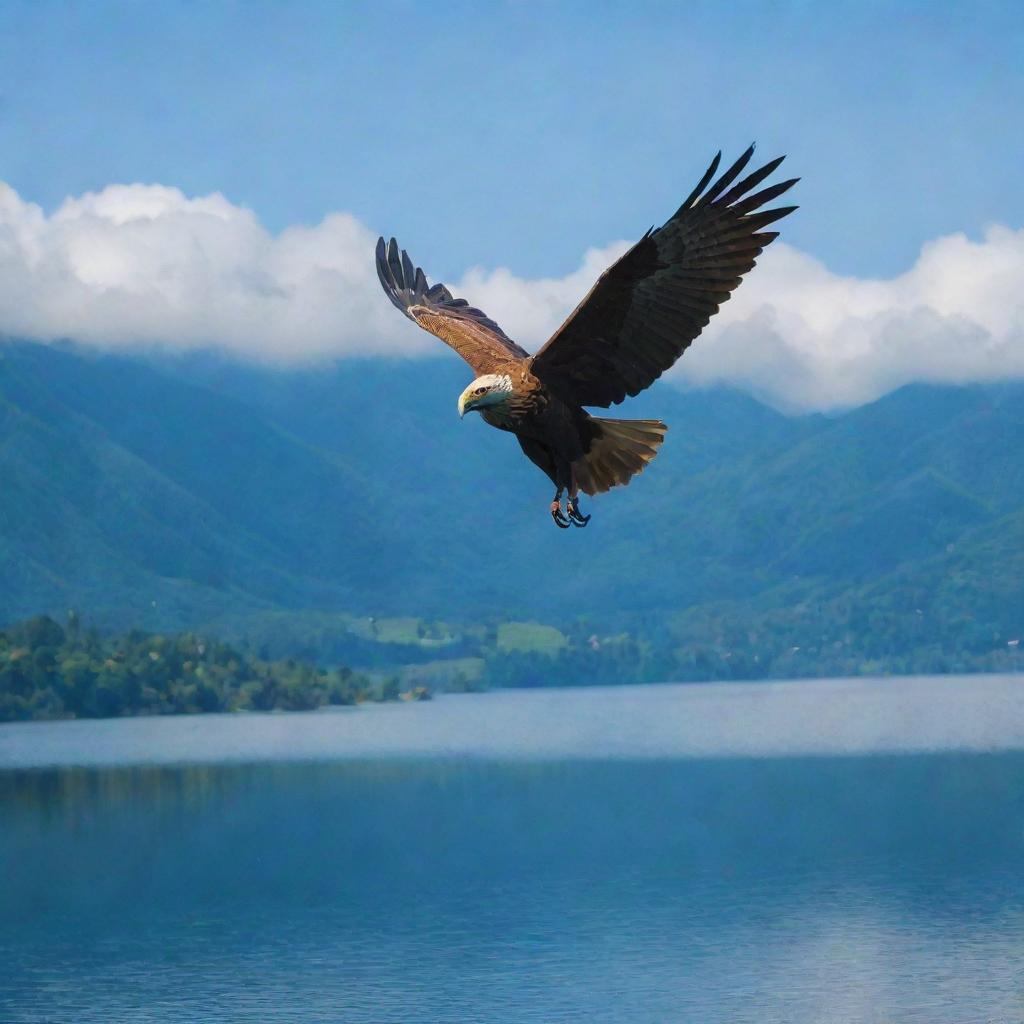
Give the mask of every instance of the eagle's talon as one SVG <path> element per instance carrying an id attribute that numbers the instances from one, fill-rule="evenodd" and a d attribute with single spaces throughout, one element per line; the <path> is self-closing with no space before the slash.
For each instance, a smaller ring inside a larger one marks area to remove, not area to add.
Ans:
<path id="1" fill-rule="evenodd" d="M 568 516 L 573 525 L 582 528 L 588 524 L 591 518 L 590 514 L 584 515 L 580 512 L 577 498 L 573 498 L 567 504 L 567 510 Z"/>
<path id="2" fill-rule="evenodd" d="M 569 528 L 569 522 L 562 510 L 560 502 L 556 498 L 551 504 L 550 512 L 555 524 L 560 528 L 565 529 Z"/>

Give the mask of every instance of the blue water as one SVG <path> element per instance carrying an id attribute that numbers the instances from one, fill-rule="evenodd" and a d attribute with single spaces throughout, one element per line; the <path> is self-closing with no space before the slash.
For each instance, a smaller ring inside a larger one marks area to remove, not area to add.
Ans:
<path id="1" fill-rule="evenodd" d="M 1024 757 L 1024 680 L 979 680 L 588 690 L 446 698 L 432 704 L 325 714 L 28 725 L 0 728 L 0 1022 L 157 1022 L 656 1022 L 820 1024 L 1024 1020 Z M 779 723 L 789 748 L 766 735 L 765 722 Z"/>

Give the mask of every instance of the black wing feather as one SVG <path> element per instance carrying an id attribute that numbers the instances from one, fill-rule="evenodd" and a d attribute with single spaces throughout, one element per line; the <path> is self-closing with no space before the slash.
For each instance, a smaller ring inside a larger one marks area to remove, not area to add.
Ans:
<path id="1" fill-rule="evenodd" d="M 582 405 L 608 406 L 644 390 L 679 358 L 752 268 L 761 253 L 779 234 L 760 230 L 797 209 L 793 206 L 763 211 L 762 206 L 787 191 L 798 179 L 791 179 L 750 194 L 783 162 L 780 156 L 734 184 L 753 156 L 753 145 L 708 188 L 720 164 L 720 152 L 682 206 L 662 227 L 646 233 L 618 262 L 605 272 L 572 314 L 532 360 L 533 373 L 565 397 Z"/>

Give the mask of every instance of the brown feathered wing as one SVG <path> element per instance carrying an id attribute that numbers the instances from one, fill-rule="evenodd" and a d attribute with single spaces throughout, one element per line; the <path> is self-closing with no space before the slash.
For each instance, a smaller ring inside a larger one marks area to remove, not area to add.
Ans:
<path id="1" fill-rule="evenodd" d="M 796 209 L 795 205 L 763 211 L 761 207 L 789 189 L 798 179 L 787 180 L 750 195 L 751 191 L 780 165 L 782 156 L 732 185 L 752 157 L 752 145 L 728 171 L 707 188 L 720 163 L 720 152 L 692 193 L 663 228 L 650 230 L 600 278 L 576 309 L 532 360 L 533 374 L 566 398 L 585 406 L 608 407 L 644 390 L 679 358 L 755 263 L 756 258 L 778 234 L 761 230 Z"/>
<path id="2" fill-rule="evenodd" d="M 480 375 L 492 372 L 501 364 L 511 359 L 528 357 L 528 353 L 505 335 L 501 328 L 482 311 L 471 306 L 463 299 L 455 298 L 443 284 L 429 285 L 422 270 L 414 266 L 407 253 L 399 248 L 393 237 L 388 244 L 381 236 L 376 247 L 376 265 L 381 284 L 394 305 L 421 327 L 438 337 L 453 349 Z"/>

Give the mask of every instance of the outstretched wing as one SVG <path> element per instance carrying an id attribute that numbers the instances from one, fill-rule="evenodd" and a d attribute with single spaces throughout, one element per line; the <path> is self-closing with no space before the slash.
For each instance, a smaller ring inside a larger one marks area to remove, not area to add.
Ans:
<path id="1" fill-rule="evenodd" d="M 785 158 L 778 158 L 733 185 L 753 155 L 753 145 L 714 184 L 706 188 L 719 167 L 720 152 L 686 201 L 663 227 L 651 230 L 604 274 L 561 327 L 534 357 L 531 370 L 543 381 L 582 405 L 606 407 L 644 390 L 680 357 L 755 263 L 756 258 L 778 234 L 761 230 L 796 209 L 792 206 L 763 211 L 761 207 L 786 191 L 799 179 L 788 180 L 749 195 Z"/>
<path id="2" fill-rule="evenodd" d="M 417 324 L 442 340 L 458 353 L 480 375 L 489 373 L 499 364 L 514 358 L 526 358 L 528 353 L 505 335 L 501 328 L 480 310 L 470 306 L 466 300 L 454 297 L 442 283 L 429 286 L 422 269 L 414 267 L 407 253 L 399 248 L 393 237 L 388 244 L 381 236 L 376 247 L 376 265 L 381 284 L 394 305 Z"/>

